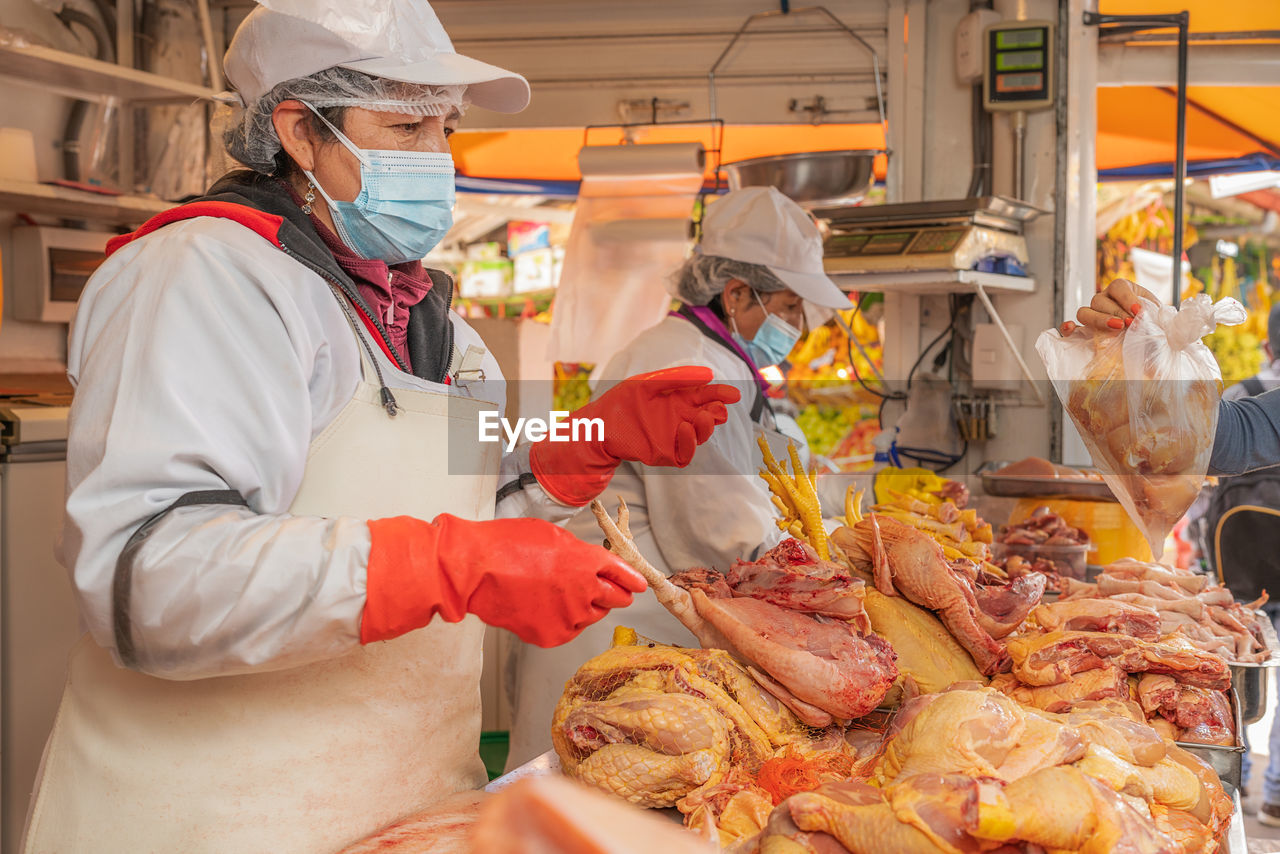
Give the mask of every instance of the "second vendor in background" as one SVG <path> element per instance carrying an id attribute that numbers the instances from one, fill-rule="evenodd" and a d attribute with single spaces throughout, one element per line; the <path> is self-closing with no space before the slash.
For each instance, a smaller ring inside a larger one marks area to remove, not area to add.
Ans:
<path id="1" fill-rule="evenodd" d="M 674 275 L 669 290 L 683 304 L 658 324 L 644 331 L 592 376 L 593 396 L 598 396 L 629 374 L 677 366 L 700 365 L 712 368 L 715 382 L 734 384 L 742 393 L 740 402 L 728 406 L 728 420 L 695 455 L 691 464 L 677 475 L 642 464 L 622 464 L 601 497 L 611 509 L 620 496 L 631 509 L 630 525 L 639 549 L 653 565 L 668 574 L 700 565 L 725 571 L 738 558 L 754 559 L 782 539 L 767 487 L 757 474 L 763 463 L 756 438 L 763 433 L 778 454 L 789 438 L 780 434 L 759 370 L 782 362 L 803 332 L 805 304 L 829 309 L 848 308 L 849 299 L 824 272 L 822 236 L 807 212 L 774 188 L 755 187 L 732 191 L 708 206 L 696 251 Z M 513 715 L 508 771 L 550 749 L 550 720 L 565 683 L 585 661 L 608 648 L 614 627 L 624 625 L 658 641 L 697 647 L 695 639 L 651 596 L 645 595 L 590 628 L 572 642 L 552 650 L 517 643 L 505 664 Z M 567 525 L 584 540 L 599 541 L 600 533 L 592 513 L 581 512 Z"/>

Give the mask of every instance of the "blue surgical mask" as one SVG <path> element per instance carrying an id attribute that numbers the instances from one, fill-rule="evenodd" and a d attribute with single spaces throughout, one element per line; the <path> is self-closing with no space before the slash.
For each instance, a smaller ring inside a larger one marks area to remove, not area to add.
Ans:
<path id="1" fill-rule="evenodd" d="M 354 201 L 334 201 L 309 172 L 303 171 L 328 203 L 339 235 L 346 245 L 362 257 L 394 264 L 421 259 L 441 241 L 451 226 L 455 194 L 454 167 L 451 155 L 447 153 L 368 149 L 359 149 L 342 133 L 312 107 L 316 113 L 360 162 L 361 191 Z"/>
<path id="2" fill-rule="evenodd" d="M 734 320 L 732 335 L 735 341 L 746 350 L 758 368 L 762 368 L 780 364 L 792 350 L 800 337 L 801 331 L 780 317 L 767 311 L 757 293 L 753 290 L 753 297 L 766 313 L 766 318 L 749 341 L 738 333 Z"/>

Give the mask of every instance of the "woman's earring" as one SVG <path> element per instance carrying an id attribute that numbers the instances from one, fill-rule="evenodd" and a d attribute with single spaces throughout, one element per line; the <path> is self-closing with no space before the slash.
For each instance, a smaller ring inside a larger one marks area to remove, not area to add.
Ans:
<path id="1" fill-rule="evenodd" d="M 304 214 L 310 215 L 312 212 L 312 206 L 315 200 L 315 184 L 309 181 L 304 199 L 304 203 L 301 209 Z"/>

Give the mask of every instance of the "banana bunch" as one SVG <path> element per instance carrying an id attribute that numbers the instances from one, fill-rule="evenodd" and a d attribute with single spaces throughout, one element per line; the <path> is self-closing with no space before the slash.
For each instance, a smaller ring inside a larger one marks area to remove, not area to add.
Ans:
<path id="1" fill-rule="evenodd" d="M 1256 374 L 1263 365 L 1263 353 L 1261 346 L 1267 335 L 1267 323 L 1272 301 L 1270 289 L 1265 281 L 1259 280 L 1254 286 L 1249 305 L 1248 318 L 1245 323 L 1235 327 L 1220 327 L 1203 339 L 1215 356 L 1222 372 L 1224 386 L 1229 386 Z M 1216 286 L 1213 290 L 1214 301 L 1227 297 L 1239 299 L 1241 295 L 1236 259 L 1214 257 L 1213 262 L 1213 276 Z"/>

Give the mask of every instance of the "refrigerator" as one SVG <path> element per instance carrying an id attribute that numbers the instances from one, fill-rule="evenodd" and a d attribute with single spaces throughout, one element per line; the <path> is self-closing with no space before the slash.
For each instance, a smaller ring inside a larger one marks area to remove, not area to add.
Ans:
<path id="1" fill-rule="evenodd" d="M 61 530 L 64 508 L 65 468 L 68 402 L 65 395 L 35 396 L 0 400 L 0 852 L 17 852 L 34 782 L 45 742 L 53 724 L 65 679 L 68 655 L 82 632 L 68 573 L 54 560 L 54 547 Z"/>

